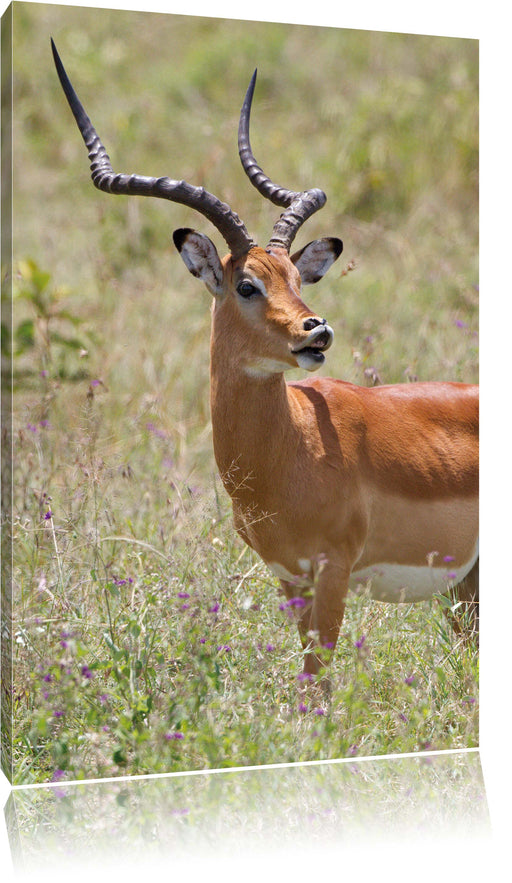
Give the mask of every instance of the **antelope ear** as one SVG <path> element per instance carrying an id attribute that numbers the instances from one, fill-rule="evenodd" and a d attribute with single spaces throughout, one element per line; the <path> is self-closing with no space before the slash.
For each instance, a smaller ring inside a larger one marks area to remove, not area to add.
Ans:
<path id="1" fill-rule="evenodd" d="M 202 280 L 212 295 L 217 296 L 223 292 L 224 274 L 223 268 L 216 248 L 212 241 L 205 235 L 188 228 L 180 228 L 173 232 L 173 241 L 187 268 L 192 275 Z"/>
<path id="2" fill-rule="evenodd" d="M 320 280 L 331 266 L 341 254 L 343 249 L 343 243 L 339 239 L 330 237 L 317 240 L 311 242 L 302 249 L 291 256 L 291 259 L 300 273 L 301 279 L 304 285 L 312 284 Z"/>

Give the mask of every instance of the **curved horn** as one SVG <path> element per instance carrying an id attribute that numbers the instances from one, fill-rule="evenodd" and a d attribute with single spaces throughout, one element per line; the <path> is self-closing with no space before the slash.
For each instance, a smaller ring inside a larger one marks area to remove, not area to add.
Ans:
<path id="1" fill-rule="evenodd" d="M 213 223 L 225 240 L 234 258 L 240 257 L 255 245 L 241 219 L 224 203 L 201 187 L 195 187 L 183 181 L 176 181 L 166 177 L 155 178 L 135 175 L 114 174 L 109 157 L 67 76 L 53 41 L 51 40 L 52 50 L 57 72 L 63 89 L 89 153 L 92 179 L 98 189 L 115 194 L 151 196 L 168 199 L 195 209 Z"/>
<path id="2" fill-rule="evenodd" d="M 249 137 L 249 127 L 251 106 L 256 80 L 257 70 L 255 70 L 248 88 L 241 111 L 239 124 L 238 143 L 239 154 L 242 165 L 251 182 L 261 194 L 275 204 L 286 208 L 274 226 L 272 236 L 269 242 L 269 247 L 283 247 L 288 251 L 299 228 L 313 213 L 322 208 L 326 201 L 326 196 L 324 192 L 316 188 L 301 192 L 295 192 L 274 184 L 257 163 L 252 152 Z"/>

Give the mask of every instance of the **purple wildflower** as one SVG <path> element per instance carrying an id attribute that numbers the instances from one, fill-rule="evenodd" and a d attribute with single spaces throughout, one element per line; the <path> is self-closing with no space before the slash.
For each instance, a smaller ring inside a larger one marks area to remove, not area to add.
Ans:
<path id="1" fill-rule="evenodd" d="M 307 712 L 307 705 L 306 705 L 302 702 L 301 702 L 298 707 L 299 712 L 303 713 Z"/>
<path id="2" fill-rule="evenodd" d="M 178 598 L 182 599 L 186 599 L 190 598 L 190 594 L 186 592 L 179 592 L 178 594 Z"/>
<path id="3" fill-rule="evenodd" d="M 217 646 L 217 651 L 219 652 L 223 651 L 227 652 L 231 652 L 231 648 L 229 645 L 225 644 Z"/>
<path id="4" fill-rule="evenodd" d="M 213 605 L 208 608 L 208 612 L 215 613 L 219 611 L 220 605 L 217 601 Z"/>
<path id="5" fill-rule="evenodd" d="M 57 718 L 64 716 L 64 712 L 59 710 L 55 710 L 54 713 L 54 717 Z"/>
<path id="6" fill-rule="evenodd" d="M 170 733 L 166 733 L 164 738 L 168 741 L 175 740 L 181 740 L 184 738 L 184 734 L 178 731 L 179 732 Z"/>
<path id="7" fill-rule="evenodd" d="M 319 707 L 320 708 L 315 709 L 315 712 L 314 712 L 316 716 L 324 716 L 325 714 L 325 710 Z"/>
<path id="8" fill-rule="evenodd" d="M 86 664 L 81 667 L 81 675 L 87 679 L 91 679 L 94 677 L 93 673 L 87 665 Z"/>
<path id="9" fill-rule="evenodd" d="M 275 647 L 273 644 L 269 643 L 266 645 L 266 649 L 268 652 L 272 652 L 275 648 Z"/>
<path id="10" fill-rule="evenodd" d="M 44 517 L 45 520 L 49 520 L 54 516 L 50 508 L 45 514 Z"/>
<path id="11" fill-rule="evenodd" d="M 151 421 L 146 424 L 146 429 L 158 438 L 166 439 L 167 435 L 165 431 L 156 427 Z"/>
<path id="12" fill-rule="evenodd" d="M 455 559 L 456 558 L 452 555 L 447 555 L 443 557 L 443 561 L 446 563 L 450 563 L 454 561 Z"/>
<path id="13" fill-rule="evenodd" d="M 300 682 L 306 682 L 304 681 L 310 682 L 314 679 L 311 673 L 304 672 L 297 674 L 297 680 Z"/>
<path id="14" fill-rule="evenodd" d="M 302 608 L 306 606 L 306 600 L 299 596 L 288 600 L 287 602 L 282 603 L 279 607 L 280 610 L 284 610 L 290 608 Z"/>
<path id="15" fill-rule="evenodd" d="M 360 649 L 363 645 L 364 644 L 366 639 L 365 635 L 362 635 L 359 640 L 356 641 L 355 644 L 354 644 L 357 649 Z"/>
<path id="16" fill-rule="evenodd" d="M 409 676 L 404 679 L 406 684 L 408 685 L 412 685 L 415 681 L 415 676 L 411 675 L 412 676 Z"/>

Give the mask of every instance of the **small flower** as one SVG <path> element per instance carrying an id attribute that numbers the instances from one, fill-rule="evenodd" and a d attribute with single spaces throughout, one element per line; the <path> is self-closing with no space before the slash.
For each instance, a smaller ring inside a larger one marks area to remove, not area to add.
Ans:
<path id="1" fill-rule="evenodd" d="M 220 644 L 217 648 L 217 652 L 221 652 L 222 651 L 227 652 L 231 652 L 231 648 L 229 645 L 225 644 L 221 645 Z"/>
<path id="2" fill-rule="evenodd" d="M 365 635 L 362 635 L 359 640 L 356 641 L 354 645 L 357 649 L 360 649 L 362 647 L 366 640 Z"/>
<path id="3" fill-rule="evenodd" d="M 59 718 L 63 716 L 64 716 L 64 712 L 59 710 L 55 710 L 54 713 L 53 712 L 55 718 Z"/>
<path id="4" fill-rule="evenodd" d="M 48 683 L 49 682 L 52 680 L 52 676 L 51 673 L 46 673 L 48 674 L 44 675 L 43 680 Z"/>
<path id="5" fill-rule="evenodd" d="M 453 580 L 457 578 L 457 572 L 455 571 L 449 571 L 446 575 L 447 579 Z"/>
<path id="6" fill-rule="evenodd" d="M 452 555 L 447 555 L 443 557 L 443 561 L 446 563 L 450 563 L 454 561 L 455 559 L 456 558 Z"/>
<path id="7" fill-rule="evenodd" d="M 64 771 L 60 769 L 56 769 L 53 774 L 52 777 L 51 781 L 53 782 L 57 782 L 62 781 L 65 777 L 65 773 Z"/>
<path id="8" fill-rule="evenodd" d="M 178 598 L 182 599 L 186 599 L 190 598 L 190 594 L 186 592 L 179 592 L 178 594 Z"/>
<path id="9" fill-rule="evenodd" d="M 205 638 L 201 638 L 200 641 L 201 644 L 205 644 L 206 643 L 206 639 Z"/>
<path id="10" fill-rule="evenodd" d="M 50 427 L 50 424 L 48 420 L 46 419 L 44 419 L 39 422 L 39 426 L 44 429 Z"/>
<path id="11" fill-rule="evenodd" d="M 179 732 L 167 733 L 165 734 L 165 738 L 167 741 L 176 740 L 180 740 L 184 739 L 184 734 L 178 731 Z"/>
<path id="12" fill-rule="evenodd" d="M 310 682 L 314 679 L 311 673 L 304 672 L 297 674 L 297 680 L 300 682 L 306 682 L 304 681 Z"/>
<path id="13" fill-rule="evenodd" d="M 29 431 L 34 433 L 37 432 L 37 428 L 34 424 L 30 423 L 28 423 L 27 426 L 27 428 Z"/>
<path id="14" fill-rule="evenodd" d="M 275 647 L 273 644 L 269 643 L 266 645 L 266 649 L 268 652 L 272 652 L 275 648 Z"/>
<path id="15" fill-rule="evenodd" d="M 302 608 L 306 606 L 306 600 L 299 596 L 288 600 L 287 602 L 282 603 L 279 607 L 280 610 L 284 610 L 290 608 Z"/>
<path id="16" fill-rule="evenodd" d="M 156 427 L 151 421 L 146 424 L 146 429 L 154 435 L 155 437 L 164 439 L 168 437 L 165 431 Z"/>
<path id="17" fill-rule="evenodd" d="M 334 647 L 334 642 L 327 642 L 323 644 L 322 643 L 322 647 L 326 649 L 333 649 Z"/>
<path id="18" fill-rule="evenodd" d="M 319 707 L 320 708 L 315 709 L 315 712 L 314 712 L 316 716 L 324 716 L 325 714 L 325 710 Z"/>
<path id="19" fill-rule="evenodd" d="M 349 755 L 353 756 L 357 754 L 358 750 L 358 746 L 356 744 L 352 744 L 349 748 L 348 751 Z"/>
<path id="20" fill-rule="evenodd" d="M 303 713 L 307 712 L 307 705 L 306 705 L 302 702 L 301 702 L 298 707 L 299 712 Z"/>
<path id="21" fill-rule="evenodd" d="M 213 613 L 219 612 L 218 611 L 221 605 L 217 602 L 208 608 L 208 612 Z"/>
<path id="22" fill-rule="evenodd" d="M 81 673 L 83 677 L 87 679 L 91 679 L 94 677 L 93 673 L 87 665 L 83 665 L 81 668 Z"/>
<path id="23" fill-rule="evenodd" d="M 188 604 L 183 604 L 180 609 L 183 611 L 185 611 L 189 609 L 190 605 Z"/>
<path id="24" fill-rule="evenodd" d="M 110 732 L 110 727 L 108 725 L 104 725 L 102 728 L 102 731 L 105 732 Z"/>
<path id="25" fill-rule="evenodd" d="M 53 514 L 50 508 L 45 514 L 44 517 L 44 519 L 48 521 L 48 520 L 52 519 L 53 515 Z"/>
<path id="26" fill-rule="evenodd" d="M 412 685 L 415 681 L 415 676 L 412 675 L 407 677 L 404 680 L 407 685 Z"/>

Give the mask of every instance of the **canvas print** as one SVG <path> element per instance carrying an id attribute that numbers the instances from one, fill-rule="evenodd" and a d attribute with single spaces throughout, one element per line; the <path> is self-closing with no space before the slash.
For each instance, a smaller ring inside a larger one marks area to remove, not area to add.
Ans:
<path id="1" fill-rule="evenodd" d="M 11 783 L 25 784 L 474 748 L 478 743 L 478 49 L 477 40 L 46 5 L 14 3 L 3 17 L 3 70 L 5 144 L 3 182 L 12 181 L 12 229 L 6 211 L 2 233 L 3 499 L 2 764 Z"/>

